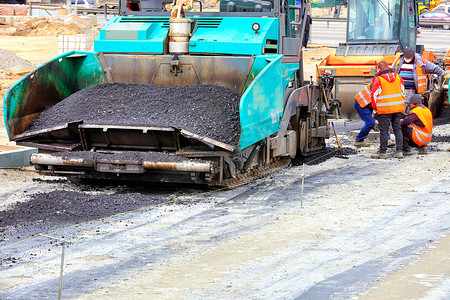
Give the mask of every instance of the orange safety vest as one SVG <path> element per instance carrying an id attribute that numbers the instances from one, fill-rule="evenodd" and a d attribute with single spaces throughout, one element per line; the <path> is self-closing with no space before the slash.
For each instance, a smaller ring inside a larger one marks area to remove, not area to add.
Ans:
<path id="1" fill-rule="evenodd" d="M 417 82 L 415 82 L 416 87 L 418 94 L 421 94 L 426 91 L 427 85 L 427 74 L 423 71 L 422 67 L 419 66 L 416 60 L 414 62 L 416 69 Z M 400 61 L 398 58 L 395 67 L 396 74 L 397 73 L 401 71 L 397 69 Z M 427 61 L 426 59 L 422 58 L 422 62 L 424 65 L 428 62 Z"/>
<path id="2" fill-rule="evenodd" d="M 420 127 L 413 123 L 408 126 L 412 128 L 412 138 L 415 144 L 422 146 L 427 145 L 431 141 L 432 135 L 433 124 L 431 111 L 427 108 L 423 108 L 416 105 L 410 112 L 416 114 L 417 116 L 424 125 L 424 128 L 420 128 Z"/>
<path id="3" fill-rule="evenodd" d="M 383 78 L 384 77 L 379 76 L 382 91 L 376 98 L 376 105 L 378 114 L 389 114 L 403 112 L 405 109 L 405 104 L 404 106 L 405 98 L 403 92 L 401 89 L 401 79 L 399 75 L 395 73 L 396 78 L 395 78 L 394 82 L 390 82 Z"/>
<path id="4" fill-rule="evenodd" d="M 371 102 L 371 94 L 370 87 L 371 83 L 370 83 L 366 86 L 359 92 L 355 95 L 355 99 L 356 99 L 361 108 L 363 108 L 370 104 Z"/>

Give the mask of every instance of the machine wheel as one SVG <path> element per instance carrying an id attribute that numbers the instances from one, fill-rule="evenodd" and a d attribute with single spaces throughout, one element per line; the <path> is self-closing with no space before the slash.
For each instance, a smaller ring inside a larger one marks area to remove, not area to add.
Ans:
<path id="1" fill-rule="evenodd" d="M 432 114 L 433 118 L 434 118 L 438 117 L 442 109 L 443 103 L 443 94 L 442 92 L 434 91 L 430 94 L 428 101 L 428 107 L 430 110 Z"/>
<path id="2" fill-rule="evenodd" d="M 450 29 L 450 25 L 446 25 L 448 24 L 444 25 L 443 24 L 443 29 L 448 30 Z"/>

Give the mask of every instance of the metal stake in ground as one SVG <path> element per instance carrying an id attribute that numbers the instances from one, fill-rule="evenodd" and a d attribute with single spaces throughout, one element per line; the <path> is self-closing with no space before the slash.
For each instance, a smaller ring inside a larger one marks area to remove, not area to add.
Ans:
<path id="1" fill-rule="evenodd" d="M 62 244 L 61 264 L 60 267 L 60 279 L 59 283 L 58 300 L 62 299 L 61 298 L 62 284 L 63 273 L 63 269 L 65 252 L 65 245 L 66 241 L 63 239 L 57 238 L 43 234 L 40 234 L 40 235 L 48 238 L 57 240 L 61 242 Z"/>
<path id="2" fill-rule="evenodd" d="M 301 194 L 301 208 L 303 208 L 303 200 L 304 184 L 304 179 L 306 175 L 305 174 L 305 164 L 303 164 L 302 179 Z"/>

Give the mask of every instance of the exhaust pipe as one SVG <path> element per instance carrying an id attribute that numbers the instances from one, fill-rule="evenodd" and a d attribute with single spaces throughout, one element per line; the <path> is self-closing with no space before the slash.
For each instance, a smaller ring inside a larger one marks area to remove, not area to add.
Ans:
<path id="1" fill-rule="evenodd" d="M 184 171 L 193 172 L 211 172 L 213 166 L 209 163 L 191 162 L 152 162 L 144 161 L 142 166 L 146 169 L 170 170 Z"/>
<path id="2" fill-rule="evenodd" d="M 66 166 L 70 166 L 89 167 L 93 167 L 95 163 L 91 160 L 86 160 L 81 158 L 77 158 L 68 160 L 61 157 L 48 154 L 39 153 L 35 153 L 30 156 L 30 163 L 34 165 L 43 165 Z"/>
<path id="3" fill-rule="evenodd" d="M 158 162 L 143 161 L 141 166 L 145 169 L 162 170 L 171 170 L 191 172 L 205 172 L 209 173 L 212 172 L 213 168 L 212 164 L 208 162 Z M 64 166 L 86 167 L 90 167 L 94 168 L 94 160 L 86 160 L 81 158 L 77 158 L 65 159 L 59 156 L 55 156 L 50 154 L 36 153 L 31 155 L 30 159 L 30 163 L 34 165 Z M 121 164 L 117 161 L 114 161 L 113 164 Z M 106 163 L 102 161 L 103 164 Z"/>

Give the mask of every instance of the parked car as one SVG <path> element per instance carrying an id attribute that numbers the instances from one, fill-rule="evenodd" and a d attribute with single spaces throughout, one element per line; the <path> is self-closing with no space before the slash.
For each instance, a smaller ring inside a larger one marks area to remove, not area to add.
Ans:
<path id="1" fill-rule="evenodd" d="M 444 4 L 440 5 L 436 7 L 431 11 L 433 12 L 445 12 L 450 13 L 450 4 Z"/>
<path id="2" fill-rule="evenodd" d="M 0 0 L 0 4 L 26 4 L 26 0 Z"/>
<path id="3" fill-rule="evenodd" d="M 109 9 L 117 9 L 119 5 L 118 0 L 107 0 L 106 4 L 104 1 L 100 2 L 97 6 L 99 8 L 104 8 L 105 6 L 105 4 L 108 8 Z"/>
<path id="4" fill-rule="evenodd" d="M 427 13 L 426 13 L 419 16 L 419 22 L 422 21 L 442 21 L 447 22 L 449 23 L 442 26 L 442 27 L 447 30 L 450 29 L 450 13 L 445 12 L 441 11 L 432 11 Z M 424 26 L 422 23 L 421 26 Z"/>
<path id="5" fill-rule="evenodd" d="M 79 8 L 84 8 L 91 9 L 96 8 L 92 0 L 71 0 L 72 8 L 78 7 Z"/>

